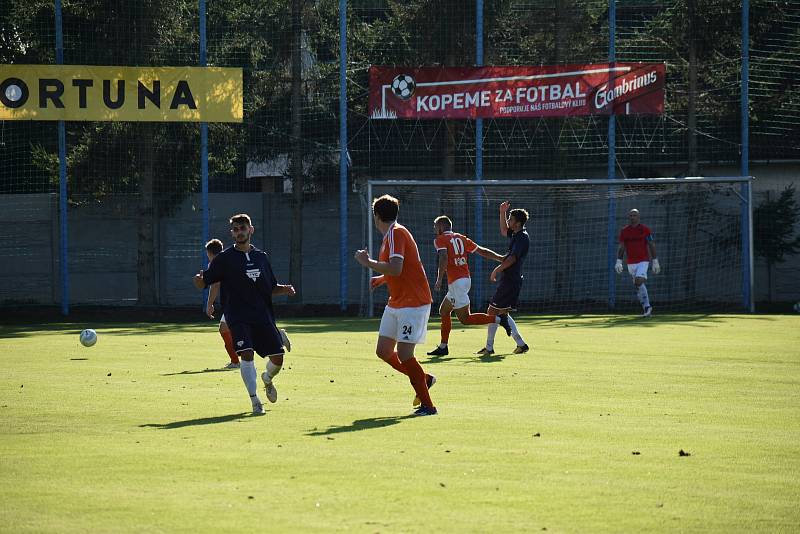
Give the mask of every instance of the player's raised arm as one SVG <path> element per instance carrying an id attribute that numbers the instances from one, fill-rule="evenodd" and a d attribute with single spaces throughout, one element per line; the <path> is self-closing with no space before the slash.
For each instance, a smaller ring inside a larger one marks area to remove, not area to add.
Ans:
<path id="1" fill-rule="evenodd" d="M 505 201 L 500 204 L 499 211 L 499 226 L 500 232 L 503 236 L 507 236 L 508 231 L 507 212 L 510 207 L 510 203 L 507 201 Z"/>

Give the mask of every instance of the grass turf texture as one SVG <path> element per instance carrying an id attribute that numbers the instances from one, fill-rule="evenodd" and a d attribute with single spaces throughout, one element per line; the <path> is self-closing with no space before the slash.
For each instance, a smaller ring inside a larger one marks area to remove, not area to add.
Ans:
<path id="1" fill-rule="evenodd" d="M 483 346 L 485 328 L 454 329 L 448 357 L 424 357 L 438 342 L 438 321 L 433 320 L 418 359 L 440 380 L 432 391 L 440 416 L 409 418 L 413 393 L 406 380 L 373 355 L 378 321 L 335 319 L 284 322 L 294 346 L 278 379 L 279 402 L 263 417 L 254 417 L 238 371 L 218 371 L 228 361 L 214 324 L 58 324 L 18 327 L 0 325 L 0 503 L 0 530 L 17 532 L 330 531 L 381 532 L 555 531 L 560 532 L 715 531 L 797 531 L 800 520 L 800 319 L 796 316 L 685 316 L 629 317 L 533 317 L 517 321 L 533 351 L 513 356 L 513 341 L 498 331 L 495 356 L 479 357 L 471 353 Z M 77 334 L 84 327 L 96 328 L 100 338 L 95 348 L 80 347 Z"/>

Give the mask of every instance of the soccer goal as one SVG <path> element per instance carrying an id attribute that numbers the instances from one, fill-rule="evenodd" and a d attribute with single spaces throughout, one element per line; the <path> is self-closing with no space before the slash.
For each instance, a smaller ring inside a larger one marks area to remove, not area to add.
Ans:
<path id="1" fill-rule="evenodd" d="M 647 287 L 655 312 L 743 312 L 752 310 L 752 218 L 749 185 L 752 177 L 703 177 L 605 180 L 508 180 L 486 181 L 399 180 L 367 182 L 364 201 L 368 243 L 372 256 L 377 257 L 382 237 L 372 223 L 371 199 L 387 193 L 401 200 L 398 221 L 409 228 L 414 235 L 431 285 L 436 278 L 433 220 L 443 214 L 452 218 L 454 230 L 501 254 L 507 253 L 508 240 L 499 233 L 499 204 L 508 199 L 512 208 L 524 208 L 530 213 L 527 229 L 532 243 L 523 268 L 524 279 L 518 307 L 521 313 L 577 314 L 582 313 L 636 313 L 640 309 L 628 271 L 619 276 L 614 270 L 619 232 L 628 222 L 628 212 L 635 207 L 641 213 L 641 222 L 651 229 L 662 271 L 658 276 L 650 272 Z M 472 278 L 472 310 L 484 310 L 496 287 L 489 279 L 489 274 L 496 264 L 473 254 L 470 259 Z M 378 315 L 388 299 L 384 287 L 370 293 L 367 272 L 362 281 L 362 308 L 368 316 Z M 434 294 L 434 309 L 445 294 Z"/>

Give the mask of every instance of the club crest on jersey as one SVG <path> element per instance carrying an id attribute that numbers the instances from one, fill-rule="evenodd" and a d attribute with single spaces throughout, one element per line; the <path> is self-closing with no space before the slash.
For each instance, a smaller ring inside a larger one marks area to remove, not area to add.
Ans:
<path id="1" fill-rule="evenodd" d="M 261 273 L 260 269 L 247 269 L 246 272 L 247 276 L 253 281 L 255 282 L 259 278 Z"/>

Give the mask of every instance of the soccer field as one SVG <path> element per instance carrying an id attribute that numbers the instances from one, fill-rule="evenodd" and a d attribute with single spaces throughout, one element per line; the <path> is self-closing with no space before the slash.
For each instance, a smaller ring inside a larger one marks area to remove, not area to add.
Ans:
<path id="1" fill-rule="evenodd" d="M 413 392 L 407 380 L 373 355 L 378 321 L 351 319 L 281 321 L 294 345 L 276 382 L 280 400 L 263 417 L 250 416 L 250 404 L 238 371 L 220 371 L 228 359 L 214 324 L 67 324 L 0 326 L 0 503 L 0 532 L 224 532 L 228 531 L 483 532 L 799 531 L 800 510 L 800 316 L 750 316 L 674 315 L 641 319 L 621 316 L 529 317 L 517 321 L 533 351 L 513 356 L 513 342 L 500 331 L 491 358 L 471 354 L 483 345 L 486 329 L 454 327 L 448 357 L 425 357 L 438 340 L 438 317 L 430 323 L 427 342 L 417 354 L 425 369 L 439 378 L 431 394 L 440 411 L 438 417 L 410 417 Z M 78 345 L 79 329 L 96 327 L 100 341 L 90 349 Z"/>

